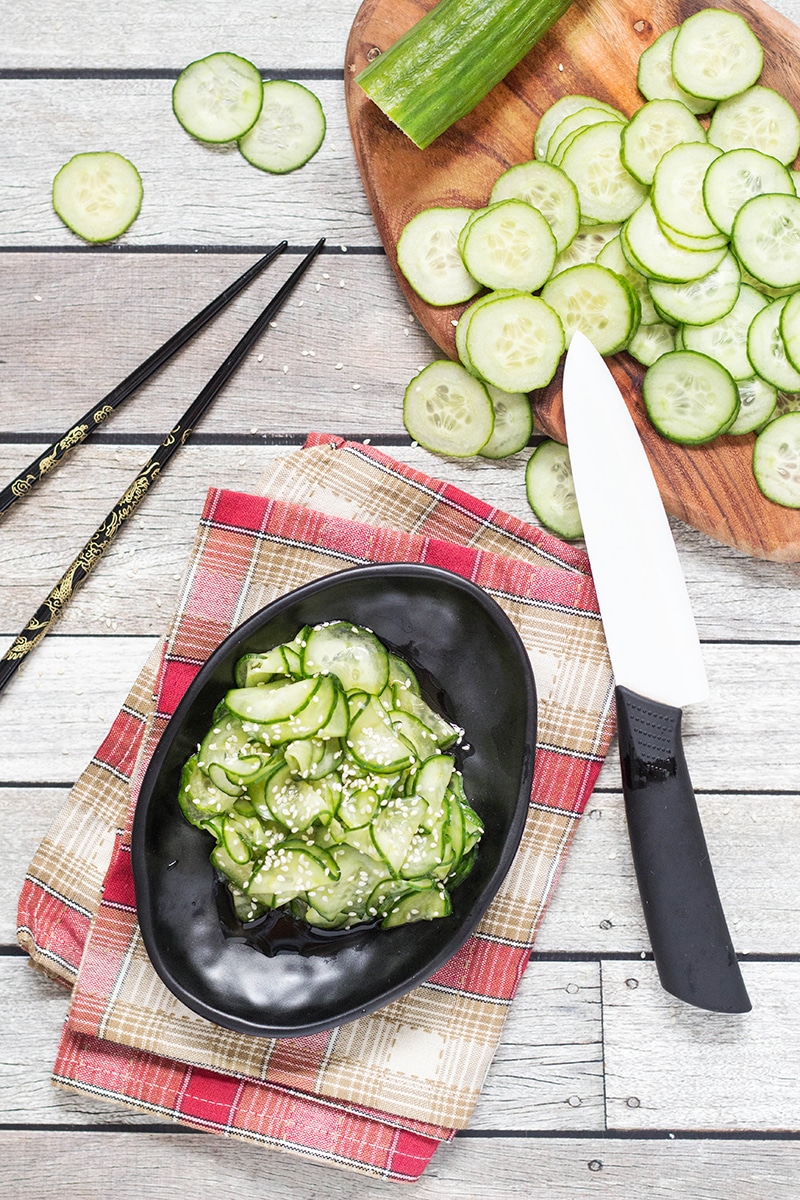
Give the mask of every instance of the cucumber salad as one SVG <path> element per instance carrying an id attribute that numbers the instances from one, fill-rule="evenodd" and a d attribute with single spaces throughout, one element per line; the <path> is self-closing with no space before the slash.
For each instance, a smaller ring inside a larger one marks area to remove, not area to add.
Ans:
<path id="1" fill-rule="evenodd" d="M 484 454 L 502 420 L 502 453 L 511 454 L 526 446 L 531 430 L 526 394 L 551 382 L 575 329 L 584 333 L 604 356 L 625 350 L 646 368 L 642 395 L 651 421 L 662 436 L 682 444 L 705 444 L 721 434 L 757 434 L 752 464 L 756 480 L 765 497 L 788 508 L 800 506 L 800 173 L 792 169 L 800 147 L 800 119 L 784 96 L 760 83 L 764 50 L 748 23 L 735 13 L 708 7 L 663 33 L 640 56 L 636 81 L 645 102 L 632 116 L 588 95 L 564 95 L 544 112 L 534 133 L 532 160 L 512 166 L 497 179 L 483 208 L 427 208 L 408 221 L 397 243 L 398 266 L 420 297 L 433 306 L 466 305 L 455 323 L 457 361 L 433 362 L 411 381 L 405 392 L 404 421 L 414 441 L 435 452 L 453 455 Z M 528 499 L 541 521 L 563 537 L 580 536 L 570 495 L 568 451 L 548 452 L 527 474 Z"/>
<path id="2" fill-rule="evenodd" d="M 215 710 L 211 727 L 182 771 L 178 801 L 188 822 L 214 835 L 211 863 L 229 888 L 237 918 L 246 923 L 280 908 L 317 929 L 338 930 L 369 922 L 385 928 L 444 917 L 452 911 L 450 892 L 470 872 L 484 825 L 467 800 L 452 750 L 464 733 L 426 703 L 416 676 L 406 662 L 388 650 L 370 630 L 341 620 L 302 628 L 294 639 L 262 653 L 244 654 L 235 667 L 235 684 Z"/>

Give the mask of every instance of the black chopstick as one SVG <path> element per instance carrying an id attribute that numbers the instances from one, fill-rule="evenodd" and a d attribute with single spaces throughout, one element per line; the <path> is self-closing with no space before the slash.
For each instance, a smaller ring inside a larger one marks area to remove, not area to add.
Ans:
<path id="1" fill-rule="evenodd" d="M 84 580 L 161 474 L 174 453 L 189 439 L 195 425 L 235 371 L 252 346 L 282 305 L 325 242 L 323 237 L 295 269 L 167 436 L 50 592 L 0 661 L 0 692 L 25 658 L 43 638 L 66 606 L 78 585 Z"/>
<path id="2" fill-rule="evenodd" d="M 137 367 L 107 395 L 99 401 L 54 443 L 45 450 L 0 491 L 0 515 L 28 494 L 34 486 L 57 466 L 75 446 L 85 441 L 133 393 L 162 366 L 254 279 L 258 276 L 271 261 L 286 248 L 288 243 L 284 240 L 267 253 Z"/>

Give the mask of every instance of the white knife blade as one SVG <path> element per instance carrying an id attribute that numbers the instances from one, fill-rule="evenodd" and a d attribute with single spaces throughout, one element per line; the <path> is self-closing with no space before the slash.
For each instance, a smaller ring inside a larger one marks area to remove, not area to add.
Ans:
<path id="1" fill-rule="evenodd" d="M 616 682 L 640 694 L 678 708 L 708 698 L 708 685 L 694 618 L 671 530 L 642 442 L 615 381 L 601 355 L 585 335 L 576 330 L 567 353 L 563 378 L 563 400 L 568 444 L 577 500 Z"/>

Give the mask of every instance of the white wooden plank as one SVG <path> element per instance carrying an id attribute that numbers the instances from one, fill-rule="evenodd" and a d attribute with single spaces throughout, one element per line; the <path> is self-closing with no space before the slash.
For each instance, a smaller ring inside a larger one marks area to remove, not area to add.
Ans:
<path id="1" fill-rule="evenodd" d="M 118 705 L 154 643 L 153 638 L 93 637 L 66 637 L 53 633 L 43 641 L 7 688 L 0 709 L 0 779 L 49 783 L 71 781 L 97 747 Z M 702 714 L 693 710 L 685 715 L 686 752 L 694 784 L 699 791 L 727 790 L 762 792 L 774 789 L 795 791 L 800 773 L 800 739 L 785 736 L 789 715 L 800 707 L 800 645 L 710 645 L 704 648 L 712 684 L 712 700 Z M 602 786 L 614 790 L 620 785 L 616 742 L 600 777 Z M 41 714 L 46 713 L 49 741 L 47 755 L 42 755 Z M 782 739 L 779 755 L 772 748 L 776 735 Z"/>
<path id="2" fill-rule="evenodd" d="M 130 159 L 140 172 L 145 190 L 141 213 L 118 245 L 127 246 L 182 244 L 259 245 L 287 237 L 294 244 L 308 245 L 324 235 L 335 244 L 375 245 L 378 241 L 358 173 L 347 126 L 341 80 L 309 80 L 325 111 L 328 132 L 319 153 L 300 171 L 274 176 L 252 167 L 233 144 L 212 147 L 188 136 L 171 112 L 172 80 L 159 78 L 63 79 L 55 87 L 48 79 L 0 79 L 0 103 L 16 117 L 4 129 L 4 169 L 0 185 L 0 245 L 58 246 L 83 245 L 54 214 L 51 201 L 52 179 L 62 164 L 77 152 L 112 149 Z"/>
<path id="3" fill-rule="evenodd" d="M 136 634 L 158 632 L 177 592 L 176 574 L 181 570 L 191 545 L 208 486 L 254 489 L 268 462 L 297 448 L 262 444 L 253 436 L 252 444 L 232 446 L 189 445 L 183 449 L 83 589 L 77 593 L 60 625 L 63 632 L 104 632 L 110 619 L 120 630 Z M 0 541 L 0 632 L 18 630 L 152 451 L 148 446 L 88 444 L 75 451 L 49 479 L 3 517 L 3 535 Z M 705 639 L 767 640 L 794 639 L 800 623 L 800 564 L 768 563 L 728 551 L 676 521 L 673 526 L 700 634 Z M 385 452 L 424 472 L 442 478 L 533 525 L 537 523 L 527 504 L 523 480 L 527 451 L 499 465 L 480 458 L 468 461 L 439 458 L 415 446 L 389 445 Z M 11 478 L 43 448 L 39 444 L 0 443 L 0 482 Z"/>
<path id="4" fill-rule="evenodd" d="M 412 1200 L 510 1200 L 519 1196 L 529 1200 L 618 1200 L 621 1196 L 666 1200 L 797 1200 L 797 1143 L 791 1140 L 722 1142 L 708 1139 L 500 1138 L 461 1138 L 439 1148 L 419 1183 L 401 1185 L 362 1178 L 349 1171 L 310 1163 L 286 1154 L 199 1134 L 111 1133 L 102 1135 L 39 1130 L 0 1133 L 0 1185 L 15 1200 L 46 1200 L 52 1195 L 54 1180 L 82 1200 L 141 1200 L 142 1195 L 163 1200 L 183 1200 L 187 1196 L 213 1195 L 218 1200 L 239 1200 L 243 1195 L 264 1195 L 266 1178 L 270 1200 L 295 1200 L 324 1196 L 329 1200 L 386 1200 L 399 1194 Z"/>
<path id="5" fill-rule="evenodd" d="M 800 897 L 796 885 L 796 865 L 800 855 L 800 797 L 752 796 L 700 796 L 698 801 L 715 873 L 735 946 L 740 953 L 782 955 L 800 953 L 797 931 L 800 926 Z M 638 953 L 650 950 L 633 871 L 621 796 L 596 793 L 578 830 L 536 942 L 536 953 Z M 4 869 L 0 877 L 0 944 L 11 944 L 15 939 L 17 898 L 27 868 L 37 846 L 66 798 L 67 788 L 0 787 L 0 844 L 4 849 Z M 780 805 L 781 821 L 764 819 L 775 805 Z"/>
<path id="6" fill-rule="evenodd" d="M 0 68 L 94 68 L 166 68 L 178 70 L 194 59 L 221 49 L 231 49 L 265 69 L 272 67 L 342 67 L 346 37 L 358 6 L 357 0 L 329 0 L 322 9 L 311 0 L 271 0 L 266 6 L 249 3 L 222 7 L 214 0 L 197 0 L 178 9 L 167 0 L 149 0 L 129 10 L 105 0 L 87 6 L 84 0 L 43 0 L 32 9 L 25 5 L 11 6 L 4 15 L 4 34 L 0 49 Z"/>
<path id="7" fill-rule="evenodd" d="M 800 1101 L 800 1045 L 797 1038 L 797 990 L 800 985 L 800 963 L 745 962 L 742 971 L 754 1009 L 746 1015 L 707 1013 L 677 1001 L 661 989 L 653 963 L 634 964 L 614 961 L 602 963 L 608 1125 L 613 1129 L 797 1130 Z"/>
<path id="8" fill-rule="evenodd" d="M 602 1028 L 598 963 L 533 963 L 524 977 L 509 1016 L 501 1045 L 490 1068 L 472 1123 L 471 1129 L 600 1131 L 604 1126 L 602 1063 Z M 124 1121 L 142 1124 L 142 1118 L 132 1117 L 119 1107 L 52 1089 L 50 1075 L 68 1002 L 67 990 L 34 971 L 23 957 L 0 957 L 0 990 L 4 997 L 4 1018 L 0 1031 L 0 1126 L 7 1123 L 61 1125 L 82 1122 L 97 1124 Z"/>
<path id="9" fill-rule="evenodd" d="M 0 399 L 0 431 L 62 433 L 257 259 L 249 250 L 240 254 L 47 254 L 0 254 L 0 269 L 15 285 L 0 291 L 0 344 L 4 369 L 4 387 Z M 415 372 L 439 354 L 410 314 L 384 254 L 343 254 L 334 247 L 313 264 L 285 306 L 198 427 L 204 435 L 294 434 L 336 422 L 340 432 L 402 433 L 402 391 Z M 184 410 L 301 258 L 287 251 L 150 382 L 130 398 L 104 429 L 117 437 L 131 431 L 152 436 L 155 445 Z M 265 228 L 259 241 L 274 245 L 282 231 Z"/>

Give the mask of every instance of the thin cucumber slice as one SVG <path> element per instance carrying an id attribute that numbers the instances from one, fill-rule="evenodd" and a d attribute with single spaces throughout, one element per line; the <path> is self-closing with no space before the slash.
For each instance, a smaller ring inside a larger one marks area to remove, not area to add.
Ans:
<path id="1" fill-rule="evenodd" d="M 696 13 L 681 24 L 673 45 L 671 63 L 673 76 L 680 87 L 690 94 L 710 100 L 722 100 L 741 92 L 752 85 L 760 75 L 763 65 L 763 50 L 757 38 L 745 20 L 736 14 L 718 9 L 708 8 Z"/>
<path id="2" fill-rule="evenodd" d="M 621 156 L 624 167 L 641 183 L 647 185 L 652 183 L 656 168 L 665 154 L 677 146 L 692 143 L 706 143 L 706 134 L 702 125 L 684 104 L 677 100 L 669 99 L 650 100 L 638 110 L 622 130 L 621 145 Z"/>
<path id="3" fill-rule="evenodd" d="M 698 238 L 692 237 L 672 228 L 664 222 L 659 219 L 659 225 L 664 236 L 676 247 L 694 252 L 701 252 L 716 249 L 728 249 L 728 239 L 720 233 L 708 237 Z"/>
<path id="4" fill-rule="evenodd" d="M 672 72 L 672 53 L 674 42 L 679 31 L 679 26 L 674 26 L 663 33 L 640 56 L 637 75 L 637 84 L 640 91 L 647 100 L 670 99 L 681 101 L 693 114 L 700 115 L 709 112 L 716 102 L 692 96 L 679 87 Z"/>
<path id="5" fill-rule="evenodd" d="M 563 539 L 572 540 L 584 536 L 576 498 L 568 448 L 552 440 L 545 440 L 534 451 L 527 464 L 525 478 L 528 503 L 541 524 Z"/>
<path id="6" fill-rule="evenodd" d="M 574 183 L 577 190 L 582 218 L 604 223 L 623 221 L 633 213 L 646 197 L 646 188 L 627 171 L 621 159 L 622 124 L 617 121 L 609 121 L 592 126 L 581 131 L 570 145 L 561 163 L 563 171 Z"/>
<path id="7" fill-rule="evenodd" d="M 477 454 L 490 438 L 494 428 L 494 415 L 491 401 L 485 386 L 462 366 L 447 360 L 438 360 L 425 367 L 407 386 L 404 397 L 403 420 L 408 433 L 418 443 L 432 452 L 457 457 L 467 457 Z"/>
<path id="8" fill-rule="evenodd" d="M 780 330 L 787 357 L 790 363 L 796 370 L 800 370 L 800 292 L 788 297 L 781 315 Z"/>
<path id="9" fill-rule="evenodd" d="M 726 151 L 741 148 L 752 148 L 777 159 L 782 163 L 789 164 L 794 161 L 800 148 L 800 121 L 790 103 L 773 89 L 758 85 L 718 105 L 711 120 L 708 132 L 708 141 Z"/>
<path id="10" fill-rule="evenodd" d="M 458 251 L 458 236 L 473 210 L 462 207 L 435 207 L 421 211 L 406 224 L 397 243 L 398 266 L 411 286 L 426 302 L 434 306 L 443 307 L 465 302 L 481 290 L 481 284 L 468 274 Z"/>
<path id="11" fill-rule="evenodd" d="M 732 237 L 733 248 L 742 265 L 757 279 L 769 286 L 781 288 L 800 286 L 800 198 L 795 195 L 767 194 L 755 196 L 744 204 L 737 214 L 733 224 Z"/>
<path id="12" fill-rule="evenodd" d="M 285 174 L 304 166 L 320 149 L 326 133 L 326 119 L 320 102 L 314 93 L 299 83 L 286 80 L 270 80 L 263 83 L 263 102 L 256 122 L 238 141 L 239 150 L 247 161 L 259 169 L 276 174 Z"/>
<path id="13" fill-rule="evenodd" d="M 766 423 L 771 417 L 776 408 L 777 400 L 777 390 L 757 375 L 750 379 L 737 381 L 740 399 L 740 408 L 733 423 L 725 432 L 732 435 L 741 435 L 752 432 Z"/>
<path id="14" fill-rule="evenodd" d="M 620 222 L 600 225 L 590 225 L 580 228 L 578 234 L 567 248 L 558 255 L 551 275 L 555 275 L 573 266 L 583 263 L 595 262 L 606 245 L 619 234 L 621 227 Z"/>
<path id="15" fill-rule="evenodd" d="M 728 314 L 719 320 L 702 326 L 696 326 L 688 323 L 683 325 L 683 341 L 686 348 L 711 357 L 727 369 L 734 379 L 745 379 L 753 375 L 753 369 L 747 354 L 747 333 L 755 316 L 768 302 L 767 298 L 748 285 L 742 283 L 736 301 Z"/>
<path id="16" fill-rule="evenodd" d="M 591 106 L 579 110 L 564 118 L 556 128 L 548 143 L 546 160 L 557 164 L 557 156 L 560 149 L 572 135 L 578 131 L 591 125 L 607 121 L 613 116 L 608 112 L 595 106 Z M 620 116 L 619 120 L 624 120 Z"/>
<path id="17" fill-rule="evenodd" d="M 143 195 L 142 180 L 137 170 L 129 160 L 114 152 L 91 152 L 74 155 L 58 172 L 53 180 L 52 201 L 55 212 L 71 230 L 86 241 L 94 243 L 106 242 L 118 237 L 127 230 L 139 214 Z"/>
<path id="18" fill-rule="evenodd" d="M 487 383 L 508 392 L 527 392 L 546 385 L 552 380 L 565 346 L 564 332 L 557 313 L 542 299 L 523 292 L 498 298 L 476 309 L 467 329 L 467 348 L 470 360 L 480 377 Z"/>
<path id="19" fill-rule="evenodd" d="M 545 159 L 550 138 L 557 127 L 565 118 L 573 113 L 586 108 L 596 108 L 624 121 L 624 115 L 616 108 L 595 98 L 579 94 L 569 94 L 561 97 L 543 113 L 537 127 L 534 139 L 534 152 L 536 159 Z"/>
<path id="20" fill-rule="evenodd" d="M 577 191 L 571 180 L 559 169 L 548 163 L 531 160 L 511 167 L 501 174 L 494 184 L 490 196 L 490 203 L 511 199 L 524 200 L 540 211 L 550 226 L 556 239 L 558 253 L 562 253 L 577 235 L 580 224 L 580 209 Z"/>
<path id="21" fill-rule="evenodd" d="M 675 350 L 675 331 L 674 327 L 663 322 L 658 322 L 653 324 L 641 325 L 627 344 L 627 352 L 642 365 L 649 367 L 663 355 Z"/>
<path id="22" fill-rule="evenodd" d="M 583 264 L 568 269 L 551 279 L 542 291 L 542 299 L 553 308 L 560 318 L 568 346 L 576 329 L 582 331 L 602 355 L 612 354 L 624 347 L 638 326 L 640 313 L 638 299 L 626 280 L 607 268 L 596 264 Z"/>
<path id="23" fill-rule="evenodd" d="M 493 204 L 469 222 L 461 252 L 464 264 L 471 276 L 487 287 L 494 289 L 509 288 L 532 292 L 538 290 L 550 276 L 556 258 L 557 246 L 551 227 L 540 211 L 525 201 L 513 199 Z"/>
<path id="24" fill-rule="evenodd" d="M 775 503 L 792 508 L 800 508 L 800 412 L 789 412 L 770 422 L 756 438 L 753 453 L 753 469 L 757 484 L 764 495 Z"/>
<path id="25" fill-rule="evenodd" d="M 674 351 L 659 358 L 646 372 L 642 387 L 643 398 L 649 417 L 657 431 L 671 441 L 692 445 L 708 442 L 726 429 L 732 423 L 738 410 L 739 396 L 735 381 L 722 365 L 704 355 L 689 351 Z"/>
<path id="26" fill-rule="evenodd" d="M 703 184 L 703 200 L 705 208 L 714 225 L 723 233 L 730 236 L 735 218 L 742 206 L 756 195 L 770 193 L 797 194 L 791 174 L 784 165 L 775 158 L 750 148 L 742 148 L 725 152 L 708 167 Z"/>
<path id="27" fill-rule="evenodd" d="M 724 318 L 732 309 L 738 297 L 741 283 L 741 273 L 735 256 L 728 251 L 719 265 L 705 277 L 684 283 L 671 283 L 652 279 L 649 285 L 650 293 L 656 309 L 667 320 L 675 324 L 691 323 L 696 326 L 707 325 Z"/>
<path id="28" fill-rule="evenodd" d="M 179 75 L 172 92 L 172 106 L 176 117 L 187 132 L 200 140 L 212 143 L 224 143 L 238 139 L 254 125 L 261 111 L 263 92 L 260 73 L 251 62 L 233 53 L 218 52 L 189 64 Z"/>
<path id="29" fill-rule="evenodd" d="M 689 238 L 706 239 L 708 243 L 704 248 L 715 248 L 709 239 L 715 239 L 718 245 L 725 245 L 725 239 L 707 212 L 704 200 L 703 185 L 710 166 L 721 154 L 721 150 L 706 143 L 695 142 L 676 146 L 664 155 L 657 165 L 654 175 L 651 201 L 658 220 L 667 233 L 672 229 Z"/>
<path id="30" fill-rule="evenodd" d="M 667 238 L 660 226 L 651 202 L 647 199 L 634 213 L 625 225 L 621 245 L 630 262 L 628 247 L 632 253 L 634 266 L 649 277 L 670 282 L 686 282 L 706 276 L 720 264 L 726 253 L 726 247 L 710 250 L 689 250 L 679 247 Z"/>
<path id="31" fill-rule="evenodd" d="M 515 289 L 503 289 L 487 293 L 477 299 L 464 310 L 456 322 L 455 331 L 455 342 L 456 350 L 459 361 L 472 376 L 478 374 L 470 360 L 467 347 L 467 334 L 470 322 L 475 312 L 481 306 L 507 294 L 516 294 Z"/>
<path id="32" fill-rule="evenodd" d="M 653 303 L 647 278 L 630 265 L 623 252 L 621 245 L 621 239 L 618 234 L 606 244 L 597 256 L 597 264 L 606 268 L 623 277 L 638 296 L 640 307 L 640 325 L 647 325 L 659 322 L 660 318 Z"/>
<path id="33" fill-rule="evenodd" d="M 489 441 L 478 451 L 481 457 L 492 459 L 502 459 L 518 452 L 527 445 L 533 430 L 533 417 L 531 405 L 527 394 L 521 392 L 511 393 L 487 385 L 494 413 L 494 429 Z"/>
<path id="34" fill-rule="evenodd" d="M 788 360 L 781 330 L 781 321 L 783 310 L 787 302 L 787 298 L 777 298 L 759 311 L 752 321 L 747 334 L 747 353 L 755 373 L 772 386 L 784 392 L 800 393 L 800 374 Z"/>
<path id="35" fill-rule="evenodd" d="M 308 633 L 301 657 L 304 675 L 334 675 L 346 692 L 356 689 L 378 696 L 387 684 L 389 673 L 388 653 L 375 634 L 368 630 L 344 620 L 314 626 Z"/>

